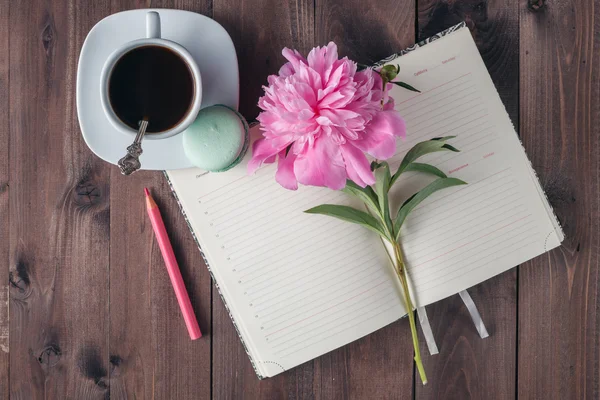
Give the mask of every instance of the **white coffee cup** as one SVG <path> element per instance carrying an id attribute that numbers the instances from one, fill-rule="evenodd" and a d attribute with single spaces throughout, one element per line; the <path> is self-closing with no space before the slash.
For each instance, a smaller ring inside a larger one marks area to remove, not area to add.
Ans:
<path id="1" fill-rule="evenodd" d="M 146 14 L 146 38 L 136 40 L 126 43 L 112 53 L 106 61 L 102 70 L 100 82 L 101 103 L 104 111 L 111 124 L 119 131 L 132 136 L 132 138 L 137 134 L 137 130 L 135 130 L 121 121 L 112 108 L 109 97 L 109 82 L 112 70 L 121 57 L 133 49 L 144 46 L 152 45 L 165 47 L 177 54 L 184 60 L 191 72 L 193 78 L 194 92 L 192 104 L 187 113 L 178 124 L 167 130 L 146 135 L 144 140 L 152 140 L 168 138 L 177 134 L 185 130 L 196 118 L 201 106 L 202 94 L 202 86 L 200 70 L 197 64 L 189 52 L 181 45 L 172 41 L 161 38 L 161 24 L 158 12 L 151 11 Z"/>

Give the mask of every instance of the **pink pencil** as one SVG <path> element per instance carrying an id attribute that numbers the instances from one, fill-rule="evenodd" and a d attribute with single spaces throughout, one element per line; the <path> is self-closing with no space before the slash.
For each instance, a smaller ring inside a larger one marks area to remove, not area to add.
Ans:
<path id="1" fill-rule="evenodd" d="M 196 318 L 186 289 L 166 230 L 159 209 L 150 194 L 147 188 L 144 188 L 147 210 L 156 237 L 169 275 L 186 325 L 191 339 L 194 340 L 200 338 L 202 335 Z"/>

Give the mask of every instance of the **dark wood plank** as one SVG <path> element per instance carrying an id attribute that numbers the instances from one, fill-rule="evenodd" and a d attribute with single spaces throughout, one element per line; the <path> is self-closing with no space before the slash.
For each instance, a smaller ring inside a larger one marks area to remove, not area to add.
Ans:
<path id="1" fill-rule="evenodd" d="M 416 399 L 507 399 L 515 397 L 516 350 L 516 271 L 510 271 L 468 290 L 478 308 L 491 336 L 482 340 L 476 331 L 470 316 L 458 295 L 446 299 L 427 307 L 428 314 L 440 353 L 433 356 L 429 355 L 425 342 L 421 341 L 421 352 L 426 355 L 423 361 L 430 381 L 425 387 L 416 381 Z"/>
<path id="2" fill-rule="evenodd" d="M 9 0 L 0 0 L 0 54 L 4 55 L 0 59 L 0 261 L 0 372 L 0 398 L 8 398 L 9 392 L 9 290 L 8 286 L 9 262 L 9 147 L 9 36 Z"/>
<path id="3" fill-rule="evenodd" d="M 120 240 L 111 240 L 110 305 L 110 353 L 112 377 L 111 398 L 153 398 L 202 399 L 210 397 L 210 356 L 211 336 L 210 332 L 211 298 L 210 277 L 179 209 L 161 173 L 144 171 L 124 178 L 114 166 L 111 177 L 111 237 Z M 143 187 L 150 188 L 163 216 L 179 265 L 204 337 L 191 342 L 181 315 L 177 301 L 146 213 L 143 194 Z"/>
<path id="4" fill-rule="evenodd" d="M 336 398 L 353 398 L 357 399 L 374 398 L 413 399 L 413 349 L 408 319 L 403 319 L 391 325 L 335 352 L 315 360 L 315 380 L 323 384 L 317 390 L 323 399 Z M 316 1 L 315 35 L 317 44 L 323 45 L 330 41 L 337 42 L 340 56 L 346 56 L 362 64 L 371 64 L 403 49 L 414 43 L 414 33 L 415 11 L 414 2 L 399 2 L 391 0 L 372 2 L 367 2 L 356 0 L 338 0 L 334 1 Z"/>
<path id="5" fill-rule="evenodd" d="M 459 296 L 454 296 L 427 307 L 433 331 L 440 349 L 440 355 L 426 356 L 424 361 L 429 380 L 427 387 L 416 383 L 416 399 L 506 399 L 515 397 L 517 300 L 516 270 L 512 270 L 468 290 L 478 307 L 490 334 L 489 338 L 483 340 L 479 338 L 470 317 Z M 518 55 L 519 32 L 518 27 L 518 4 L 517 0 L 484 1 L 464 0 L 453 2 L 434 0 L 419 0 L 418 5 L 418 24 L 419 40 L 424 39 L 465 19 L 470 28 L 487 67 L 514 124 L 518 127 L 518 76 L 519 72 Z M 420 344 L 422 353 L 429 354 L 424 341 Z"/>
<path id="6" fill-rule="evenodd" d="M 521 130 L 523 142 L 566 234 L 563 246 L 521 267 L 519 278 L 519 337 L 518 394 L 520 398 L 571 399 L 596 399 L 600 397 L 599 319 L 600 213 L 600 107 L 598 101 L 600 97 L 600 15 L 597 2 L 589 0 L 551 2 L 544 6 L 545 1 L 529 2 L 537 12 L 521 7 L 521 42 L 520 47 L 521 69 Z"/>
<path id="7" fill-rule="evenodd" d="M 285 60 L 281 54 L 283 47 L 294 48 L 305 53 L 313 46 L 314 34 L 314 9 L 312 0 L 299 0 L 295 1 L 277 0 L 257 0 L 245 1 L 241 3 L 229 0 L 213 0 L 214 19 L 225 27 L 232 38 L 237 52 L 240 77 L 240 104 L 239 111 L 249 120 L 253 119 L 259 114 L 258 100 L 262 93 L 262 85 L 266 84 L 268 75 L 276 73 Z"/>
<path id="8" fill-rule="evenodd" d="M 413 399 L 413 351 L 410 330 L 407 319 L 403 319 L 333 352 L 314 360 L 314 380 L 317 384 L 314 390 L 319 399 Z"/>
<path id="9" fill-rule="evenodd" d="M 231 36 L 236 47 L 240 71 L 240 111 L 247 119 L 252 120 L 258 115 L 257 103 L 262 91 L 261 86 L 266 84 L 267 76 L 277 72 L 284 61 L 280 51 L 285 47 L 295 48 L 305 53 L 313 44 L 314 9 L 312 0 L 289 1 L 261 0 L 246 1 L 239 3 L 226 0 L 214 0 L 214 18 L 223 25 Z M 229 316 L 217 291 L 213 288 L 213 397 L 217 399 L 268 398 L 303 397 L 312 392 L 313 378 L 312 365 L 308 364 L 273 379 L 259 381 L 241 344 Z"/>
<path id="10" fill-rule="evenodd" d="M 84 33 L 76 29 L 77 23 L 107 12 L 105 3 L 97 2 L 83 10 L 73 3 L 32 1 L 10 3 L 10 192 L 10 350 L 10 392 L 13 399 L 62 398 L 104 398 L 108 393 L 108 317 L 109 187 L 107 166 L 88 151 L 78 130 L 75 105 L 75 89 L 77 57 Z"/>
<path id="11" fill-rule="evenodd" d="M 411 45 L 415 42 L 415 2 L 390 0 L 378 1 L 336 0 L 332 1 L 318 0 L 316 6 L 315 37 L 318 45 L 325 45 L 330 41 L 334 41 L 338 46 L 340 56 L 347 56 L 351 59 L 362 64 L 369 65 L 400 51 Z"/>
<path id="12" fill-rule="evenodd" d="M 256 103 L 267 75 L 276 72 L 284 61 L 280 54 L 283 47 L 296 48 L 305 53 L 315 44 L 325 44 L 331 40 L 337 41 L 342 55 L 347 55 L 361 62 L 376 61 L 412 43 L 414 34 L 414 9 L 409 2 L 399 6 L 390 1 L 376 4 L 362 5 L 358 2 L 317 3 L 314 11 L 310 2 L 284 4 L 267 1 L 245 2 L 242 10 L 225 1 L 216 1 L 215 6 L 215 18 L 225 26 L 236 43 L 240 65 L 242 86 L 241 111 L 250 119 L 257 115 Z M 259 382 L 242 347 L 220 298 L 216 294 L 213 298 L 213 394 L 215 398 L 318 398 L 326 399 L 347 398 L 364 398 L 372 394 L 376 398 L 412 398 L 412 384 L 413 374 L 410 335 L 406 321 L 395 324 L 376 333 L 278 376 Z M 372 39 L 381 37 L 387 38 L 380 43 Z M 316 42 L 313 37 L 313 25 L 317 31 Z M 264 13 L 276 7 L 278 13 Z M 353 38 L 354 46 L 349 45 L 348 38 Z M 313 13 L 319 17 L 313 21 Z"/>
<path id="13" fill-rule="evenodd" d="M 211 286 L 210 277 L 191 234 L 162 173 L 157 171 L 144 171 L 128 177 L 121 176 L 117 167 L 111 166 L 111 225 L 110 322 L 111 398 L 209 399 L 211 389 L 210 377 L 211 345 Z M 177 301 L 146 213 L 143 192 L 144 187 L 150 188 L 162 214 L 201 329 L 204 336 L 196 341 L 191 341 L 181 315 Z M 152 2 L 152 7 L 185 9 L 211 16 L 211 1 L 169 1 Z M 112 13 L 138 5 L 128 1 L 114 3 Z"/>

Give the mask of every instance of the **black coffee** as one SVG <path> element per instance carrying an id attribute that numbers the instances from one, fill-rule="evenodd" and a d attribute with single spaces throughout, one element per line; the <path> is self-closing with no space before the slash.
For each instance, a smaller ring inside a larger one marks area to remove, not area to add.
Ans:
<path id="1" fill-rule="evenodd" d="M 191 71 L 186 62 L 177 54 L 166 47 L 150 45 L 133 49 L 122 56 L 115 65 L 109 78 L 109 97 L 110 103 L 115 113 L 121 121 L 133 129 L 137 130 L 139 126 L 138 122 L 145 118 L 149 121 L 147 133 L 155 133 L 165 131 L 177 125 L 188 113 L 194 100 L 194 79 Z"/>

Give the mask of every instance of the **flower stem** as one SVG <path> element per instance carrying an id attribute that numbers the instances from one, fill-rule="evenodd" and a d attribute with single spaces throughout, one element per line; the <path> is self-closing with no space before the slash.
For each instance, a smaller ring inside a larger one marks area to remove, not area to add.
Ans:
<path id="1" fill-rule="evenodd" d="M 414 359 L 423 385 L 427 384 L 427 377 L 422 363 L 414 314 L 414 307 L 410 295 L 406 275 L 406 271 L 403 260 L 402 253 L 400 246 L 397 242 L 393 244 L 396 261 L 396 267 L 395 269 L 401 283 L 403 291 L 405 304 L 409 319 L 415 355 Z"/>

